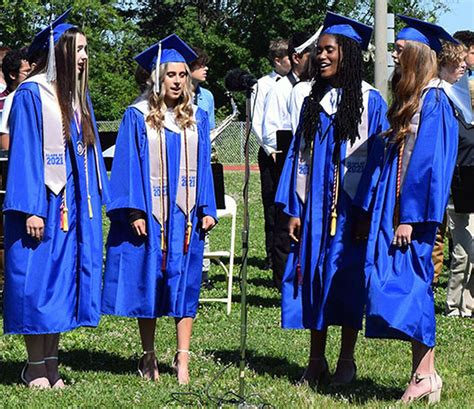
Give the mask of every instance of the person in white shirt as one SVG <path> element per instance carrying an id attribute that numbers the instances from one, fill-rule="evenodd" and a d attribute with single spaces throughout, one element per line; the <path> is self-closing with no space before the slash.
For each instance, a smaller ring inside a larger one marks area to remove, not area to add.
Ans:
<path id="1" fill-rule="evenodd" d="M 264 212 L 265 226 L 265 239 L 266 257 L 264 269 L 270 269 L 272 266 L 272 256 L 271 251 L 273 243 L 273 236 L 275 211 L 274 200 L 276 185 L 273 184 L 273 175 L 275 163 L 272 158 L 267 155 L 263 149 L 262 134 L 262 127 L 265 97 L 270 90 L 283 76 L 287 75 L 291 68 L 291 64 L 288 55 L 288 41 L 282 39 L 270 41 L 269 53 L 268 57 L 273 66 L 273 71 L 267 75 L 260 78 L 253 88 L 251 99 L 251 106 L 252 128 L 260 147 L 258 154 L 258 161 L 260 173 L 261 187 L 261 192 Z"/>
<path id="2" fill-rule="evenodd" d="M 5 46 L 1 46 L 0 49 L 0 93 L 1 93 L 6 89 L 7 85 L 4 78 L 2 70 L 2 63 L 3 59 L 7 53 L 11 50 L 9 47 Z"/>
<path id="3" fill-rule="evenodd" d="M 0 118 L 0 148 L 7 151 L 9 147 L 9 132 L 8 119 L 15 91 L 21 82 L 25 80 L 30 71 L 30 62 L 29 64 L 26 51 L 22 49 L 23 50 L 13 50 L 7 53 L 4 58 L 2 64 L 2 70 L 7 86 L 7 95 L 3 103 L 2 115 Z"/>
<path id="4" fill-rule="evenodd" d="M 295 49 L 307 42 L 311 35 L 305 32 L 297 32 L 290 37 L 288 47 L 288 54 L 292 68 L 290 72 L 272 87 L 265 98 L 262 128 L 262 147 L 267 160 L 273 169 L 271 183 L 267 188 L 271 189 L 269 196 L 274 213 L 273 240 L 271 251 L 274 286 L 281 289 L 281 281 L 290 247 L 290 241 L 287 230 L 288 220 L 287 216 L 276 208 L 274 204 L 275 194 L 287 150 L 292 138 L 291 125 L 291 120 L 288 108 L 290 96 L 294 85 L 302 79 L 306 79 L 307 69 L 311 45 L 298 53 Z M 283 145 L 277 147 L 277 137 Z"/>

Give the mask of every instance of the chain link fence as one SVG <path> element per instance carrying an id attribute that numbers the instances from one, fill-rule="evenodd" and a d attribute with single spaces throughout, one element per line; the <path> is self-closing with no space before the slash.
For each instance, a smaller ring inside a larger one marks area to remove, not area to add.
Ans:
<path id="1" fill-rule="evenodd" d="M 214 146 L 219 162 L 225 165 L 229 164 L 234 165 L 244 164 L 245 125 L 245 122 L 231 122 L 227 128 L 217 137 Z M 101 134 L 109 134 L 111 135 L 117 132 L 121 121 L 98 121 L 98 129 Z M 250 164 L 257 164 L 257 155 L 259 148 L 255 135 L 253 133 L 250 135 L 249 148 Z M 107 147 L 103 146 L 103 150 Z"/>

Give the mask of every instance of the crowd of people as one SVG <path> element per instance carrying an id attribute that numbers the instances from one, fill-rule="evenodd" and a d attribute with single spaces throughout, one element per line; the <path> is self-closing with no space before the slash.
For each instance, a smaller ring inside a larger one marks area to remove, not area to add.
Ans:
<path id="1" fill-rule="evenodd" d="M 373 27 L 328 11 L 322 28 L 315 35 L 299 32 L 270 44 L 269 58 L 275 70 L 255 84 L 251 100 L 252 128 L 261 147 L 258 156 L 265 224 L 265 268 L 273 271 L 274 284 L 282 293 L 282 328 L 310 329 L 309 360 L 301 382 L 316 385 L 329 381 L 335 386 L 351 384 L 358 373 L 353 351 L 365 316 L 367 337 L 410 340 L 413 358 L 409 382 L 401 401 L 408 402 L 426 397 L 432 402 L 439 401 L 443 383 L 434 366 L 435 324 L 433 290 L 446 230 L 452 235 L 452 249 L 446 315 L 473 317 L 473 200 L 466 200 L 472 181 L 474 137 L 468 75 L 474 66 L 474 32 L 464 31 L 452 36 L 439 26 L 402 15 L 398 16 L 407 26 L 397 34 L 393 56 L 396 67 L 391 80 L 392 102 L 389 108 L 378 90 L 364 81 L 363 52 L 368 49 Z M 209 245 L 208 233 L 217 222 L 211 163 L 210 131 L 215 127 L 213 94 L 201 86 L 207 76 L 207 54 L 172 34 L 136 56 L 136 77 L 141 93 L 124 113 L 118 133 L 110 181 L 105 170 L 88 83 L 89 60 L 86 37 L 81 29 L 67 22 L 68 11 L 35 36 L 27 50 L 0 49 L 5 86 L 0 95 L 2 115 L 0 122 L 1 147 L 9 150 L 9 170 L 4 204 L 5 248 L 4 334 L 23 334 L 28 358 L 20 377 L 27 386 L 38 388 L 65 388 L 59 371 L 58 350 L 60 334 L 81 326 L 97 327 L 102 314 L 137 318 L 143 353 L 137 369 L 140 376 L 153 382 L 159 379 L 155 338 L 157 317 L 172 316 L 176 324 L 177 346 L 173 364 L 179 384 L 190 383 L 188 367 L 192 329 L 202 284 L 209 285 L 203 253 Z M 327 327 L 341 326 L 340 356 L 332 376 L 326 359 Z M 111 221 L 103 274 L 102 205 Z"/>

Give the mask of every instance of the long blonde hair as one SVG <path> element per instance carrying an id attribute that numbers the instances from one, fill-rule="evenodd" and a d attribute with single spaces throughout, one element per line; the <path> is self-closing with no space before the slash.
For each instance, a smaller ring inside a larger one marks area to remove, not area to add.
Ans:
<path id="1" fill-rule="evenodd" d="M 164 120 L 167 107 L 164 100 L 165 92 L 163 85 L 164 78 L 168 70 L 168 63 L 160 64 L 160 73 L 159 77 L 160 85 L 160 90 L 157 95 L 153 90 L 153 80 L 155 77 L 155 71 L 152 72 L 148 81 L 148 86 L 145 92 L 146 99 L 149 101 L 150 111 L 146 119 L 147 123 L 153 128 L 159 131 L 164 127 Z M 177 105 L 174 108 L 176 123 L 183 129 L 187 128 L 195 124 L 192 105 L 193 97 L 193 89 L 191 79 L 190 70 L 187 64 L 184 64 L 186 70 L 187 76 L 182 95 L 179 97 Z"/>
<path id="2" fill-rule="evenodd" d="M 437 65 L 436 53 L 428 46 L 419 42 L 407 40 L 404 48 L 399 58 L 400 62 L 400 79 L 396 85 L 394 90 L 393 101 L 389 109 L 387 114 L 391 127 L 387 134 L 391 134 L 391 141 L 397 143 L 404 140 L 406 136 L 410 133 L 410 121 L 419 108 L 423 90 L 430 81 L 437 77 L 438 70 Z"/>

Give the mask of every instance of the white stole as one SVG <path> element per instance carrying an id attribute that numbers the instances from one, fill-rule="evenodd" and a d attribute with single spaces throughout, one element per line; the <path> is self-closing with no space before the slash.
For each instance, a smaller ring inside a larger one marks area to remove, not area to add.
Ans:
<path id="1" fill-rule="evenodd" d="M 46 74 L 42 73 L 34 76 L 25 80 L 24 83 L 36 83 L 39 87 L 42 109 L 43 133 L 43 145 L 44 173 L 45 185 L 57 196 L 65 186 L 67 181 L 66 171 L 65 142 L 62 117 L 58 99 L 54 85 L 46 81 Z M 102 184 L 100 174 L 99 162 L 97 150 L 97 146 L 94 143 L 94 153 L 99 190 L 102 191 Z M 75 117 L 76 126 L 80 129 L 80 125 Z"/>
<path id="2" fill-rule="evenodd" d="M 150 167 L 150 184 L 152 196 L 152 213 L 162 227 L 166 224 L 169 213 L 169 204 L 168 167 L 165 128 L 180 135 L 180 160 L 176 203 L 187 217 L 194 207 L 196 202 L 198 143 L 198 133 L 196 124 L 183 131 L 176 122 L 174 111 L 169 108 L 165 113 L 164 127 L 159 133 L 147 123 L 146 118 L 150 111 L 148 100 L 141 97 L 133 106 L 143 114 L 149 147 L 148 151 Z M 193 117 L 195 121 L 197 106 L 193 105 Z M 186 178 L 186 169 L 188 174 Z"/>
<path id="3" fill-rule="evenodd" d="M 24 80 L 24 83 L 31 82 L 36 83 L 39 87 L 42 109 L 43 133 L 44 177 L 46 186 L 57 196 L 67 183 L 66 171 L 65 144 L 61 111 L 54 86 L 46 81 L 46 74 L 40 74 Z"/>

